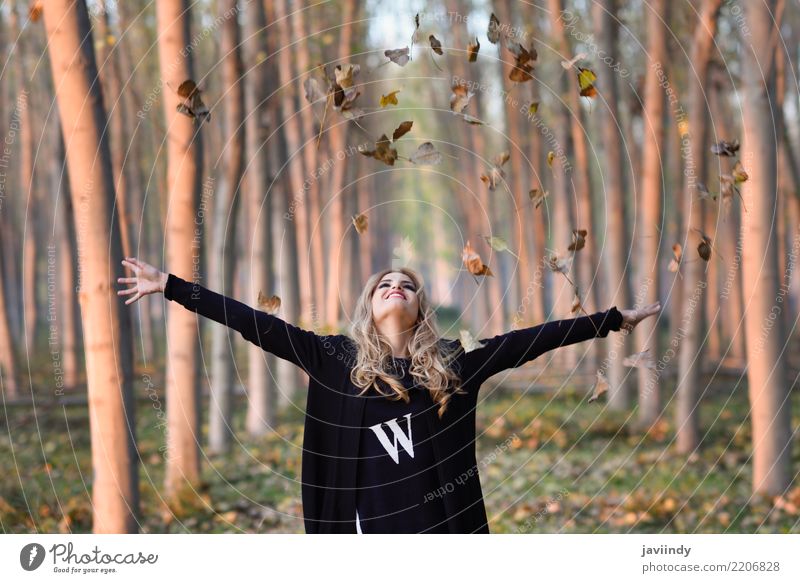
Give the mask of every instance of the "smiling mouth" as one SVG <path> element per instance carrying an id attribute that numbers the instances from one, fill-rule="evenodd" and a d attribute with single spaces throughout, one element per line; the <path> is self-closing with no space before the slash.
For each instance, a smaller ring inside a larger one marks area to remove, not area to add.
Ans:
<path id="1" fill-rule="evenodd" d="M 385 301 L 387 301 L 393 297 L 398 297 L 404 300 L 405 300 L 405 296 L 400 292 L 394 291 L 395 292 L 391 292 L 386 296 Z"/>

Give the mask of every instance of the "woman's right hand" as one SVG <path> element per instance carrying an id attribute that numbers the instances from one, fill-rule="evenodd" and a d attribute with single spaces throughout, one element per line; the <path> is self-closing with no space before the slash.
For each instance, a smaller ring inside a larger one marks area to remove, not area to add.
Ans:
<path id="1" fill-rule="evenodd" d="M 127 258 L 122 260 L 122 264 L 129 268 L 135 273 L 135 277 L 122 277 L 118 278 L 118 283 L 125 284 L 133 284 L 133 287 L 127 289 L 119 290 L 117 295 L 125 295 L 136 294 L 127 300 L 124 304 L 129 305 L 145 295 L 164 291 L 168 278 L 168 274 L 160 271 L 155 267 L 136 258 Z"/>

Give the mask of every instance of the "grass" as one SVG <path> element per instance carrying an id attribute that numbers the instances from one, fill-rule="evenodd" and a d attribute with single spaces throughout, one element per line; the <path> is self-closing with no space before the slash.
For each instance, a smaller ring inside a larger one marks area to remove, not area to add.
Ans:
<path id="1" fill-rule="evenodd" d="M 800 532 L 800 486 L 796 483 L 785 497 L 751 496 L 751 440 L 746 391 L 741 386 L 735 393 L 715 392 L 703 400 L 700 415 L 704 437 L 703 447 L 689 456 L 677 453 L 672 442 L 674 434 L 671 404 L 662 419 L 644 435 L 632 427 L 634 416 L 608 411 L 603 403 L 586 403 L 586 395 L 570 388 L 557 394 L 537 393 L 482 392 L 479 408 L 477 458 L 491 532 L 661 533 Z M 247 437 L 244 428 L 245 402 L 238 402 L 233 425 L 238 439 L 229 454 L 213 456 L 202 450 L 203 481 L 198 488 L 169 509 L 162 499 L 164 471 L 164 431 L 149 400 L 141 400 L 137 408 L 137 431 L 140 453 L 141 531 L 156 533 L 303 532 L 299 476 L 303 426 L 302 413 L 294 408 L 284 413 L 274 434 L 259 438 Z M 0 528 L 7 533 L 91 532 L 91 467 L 88 413 L 85 406 L 58 406 L 40 398 L 35 409 L 18 406 L 7 408 L 0 422 Z M 800 448 L 793 448 L 793 469 L 800 468 Z M 795 402 L 793 426 L 800 424 L 800 413 Z"/>

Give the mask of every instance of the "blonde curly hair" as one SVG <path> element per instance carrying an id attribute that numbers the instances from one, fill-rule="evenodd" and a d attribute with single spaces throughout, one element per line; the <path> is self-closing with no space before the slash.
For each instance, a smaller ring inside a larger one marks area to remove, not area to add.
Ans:
<path id="1" fill-rule="evenodd" d="M 373 387 L 381 394 L 393 400 L 401 399 L 407 403 L 410 398 L 399 377 L 388 370 L 393 363 L 391 344 L 378 332 L 372 317 L 372 298 L 378 284 L 387 273 L 398 272 L 407 275 L 414 283 L 419 304 L 419 310 L 408 349 L 411 356 L 410 372 L 417 384 L 428 389 L 434 402 L 439 405 L 438 416 L 442 417 L 453 394 L 462 393 L 460 376 L 451 365 L 463 349 L 459 343 L 449 343 L 440 338 L 435 312 L 427 297 L 422 276 L 408 267 L 384 269 L 370 276 L 357 301 L 349 331 L 356 348 L 355 362 L 350 373 L 351 382 L 361 389 L 360 396 Z M 379 387 L 378 378 L 387 384 L 393 392 L 387 393 Z"/>

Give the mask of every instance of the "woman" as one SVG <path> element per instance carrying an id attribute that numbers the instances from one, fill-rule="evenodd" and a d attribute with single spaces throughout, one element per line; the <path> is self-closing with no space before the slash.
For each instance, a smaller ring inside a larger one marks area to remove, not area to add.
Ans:
<path id="1" fill-rule="evenodd" d="M 296 327 L 279 318 L 169 274 L 133 257 L 122 261 L 136 276 L 119 278 L 118 283 L 133 285 L 117 294 L 133 296 L 124 303 L 130 304 L 146 295 L 159 292 L 188 309 L 237 330 L 247 340 L 302 368 L 309 376 L 302 458 L 302 499 L 306 533 L 489 533 L 475 456 L 475 411 L 479 389 L 484 380 L 501 371 L 521 365 L 550 350 L 624 329 L 630 331 L 639 321 L 660 311 L 659 302 L 638 310 L 611 309 L 588 316 L 550 322 L 481 340 L 482 346 L 465 352 L 459 340 L 440 339 L 434 312 L 427 298 L 422 278 L 410 268 L 385 269 L 371 276 L 359 297 L 348 335 L 319 335 Z"/>

